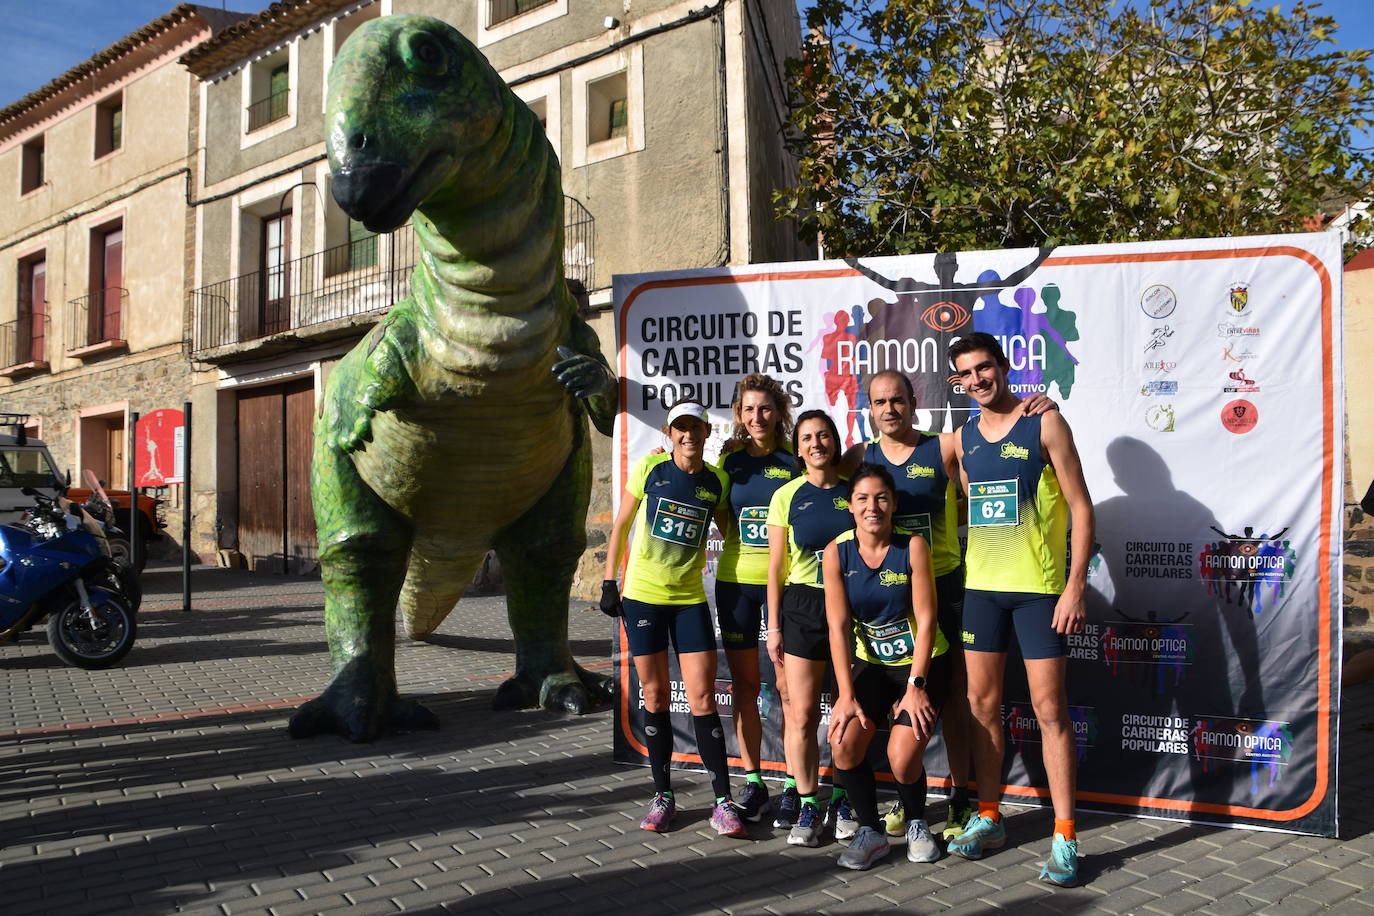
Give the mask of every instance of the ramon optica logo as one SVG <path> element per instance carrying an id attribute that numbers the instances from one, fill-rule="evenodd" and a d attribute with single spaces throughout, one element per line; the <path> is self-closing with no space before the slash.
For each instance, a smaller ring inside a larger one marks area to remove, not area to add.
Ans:
<path id="1" fill-rule="evenodd" d="M 1289 541 L 1282 538 L 1289 529 L 1285 527 L 1273 535 L 1257 534 L 1252 526 L 1246 526 L 1241 534 L 1227 534 L 1216 528 L 1211 529 L 1222 537 L 1218 541 L 1204 545 L 1199 553 L 1199 573 L 1206 585 L 1208 594 L 1223 598 L 1228 603 L 1243 607 L 1253 616 L 1264 612 L 1266 591 L 1271 601 L 1281 598 L 1294 573 L 1297 557 Z"/>

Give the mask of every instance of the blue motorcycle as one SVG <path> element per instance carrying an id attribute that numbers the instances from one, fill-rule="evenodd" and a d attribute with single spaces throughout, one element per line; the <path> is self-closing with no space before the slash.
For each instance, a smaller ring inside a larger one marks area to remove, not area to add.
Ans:
<path id="1" fill-rule="evenodd" d="M 0 643 L 12 641 L 46 617 L 48 640 L 55 654 L 67 664 L 87 669 L 107 668 L 122 659 L 133 646 L 137 630 L 136 614 L 121 588 L 124 572 L 110 556 L 100 525 L 74 505 L 25 489 L 26 493 L 36 499 L 38 504 L 23 523 L 0 525 L 0 629 Z"/>

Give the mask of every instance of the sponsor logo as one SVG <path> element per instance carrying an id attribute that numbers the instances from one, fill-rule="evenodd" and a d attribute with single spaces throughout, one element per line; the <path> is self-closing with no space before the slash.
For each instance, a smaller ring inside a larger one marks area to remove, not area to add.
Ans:
<path id="1" fill-rule="evenodd" d="M 1194 722 L 1190 733 L 1194 759 L 1201 763 L 1203 773 L 1224 764 L 1249 764 L 1251 776 L 1250 792 L 1258 796 L 1261 791 L 1261 774 L 1265 777 L 1264 789 L 1274 786 L 1282 776 L 1284 766 L 1289 763 L 1293 752 L 1293 738 L 1289 722 L 1232 718 L 1197 718 Z"/>
<path id="2" fill-rule="evenodd" d="M 636 626 L 639 628 L 650 626 L 651 624 L 650 620 L 646 618 L 642 618 L 638 620 Z"/>
<path id="3" fill-rule="evenodd" d="M 967 630 L 963 630 L 961 633 L 961 639 L 964 644 L 973 644 L 975 641 L 975 635 Z"/>
<path id="4" fill-rule="evenodd" d="M 1284 528 L 1274 535 L 1256 534 L 1253 527 L 1246 526 L 1241 534 L 1227 534 L 1214 527 L 1221 540 L 1203 546 L 1198 555 L 1200 574 L 1206 584 L 1209 595 L 1218 595 L 1228 602 L 1246 608 L 1253 616 L 1263 612 L 1266 591 L 1271 600 L 1279 598 L 1293 575 L 1297 558 L 1290 541 L 1282 539 L 1288 528 Z"/>
<path id="5" fill-rule="evenodd" d="M 717 496 L 705 487 L 697 487 L 694 494 L 696 498 L 704 502 L 713 503 L 717 501 Z"/>
<path id="6" fill-rule="evenodd" d="M 1245 434 L 1252 430 L 1257 424 L 1259 416 L 1257 409 L 1254 404 L 1244 399 L 1237 399 L 1226 404 L 1221 413 L 1221 423 L 1229 431 L 1236 434 Z"/>
<path id="7" fill-rule="evenodd" d="M 1176 293 L 1169 287 L 1162 284 L 1155 284 L 1146 288 L 1141 296 L 1140 305 L 1146 315 L 1154 319 L 1163 319 L 1169 317 L 1175 310 L 1177 303 Z"/>
<path id="8" fill-rule="evenodd" d="M 1140 394 L 1145 397 L 1160 395 L 1176 395 L 1178 392 L 1178 382 L 1175 380 L 1153 380 L 1148 382 L 1140 388 Z"/>
<path id="9" fill-rule="evenodd" d="M 669 485 L 669 482 L 665 480 L 661 480 L 654 483 L 654 487 L 657 488 L 667 486 Z"/>
<path id="10" fill-rule="evenodd" d="M 808 500 L 797 505 L 797 511 L 804 511 L 808 509 L 813 503 L 809 500 Z"/>
<path id="11" fill-rule="evenodd" d="M 905 471 L 907 479 L 926 478 L 933 478 L 935 475 L 935 468 L 912 463 L 906 466 Z"/>
<path id="12" fill-rule="evenodd" d="M 1029 700 L 1009 701 L 1003 708 L 1004 731 L 1017 753 L 1024 753 L 1026 744 L 1038 744 L 1042 742 L 1040 726 Z M 1073 729 L 1078 761 L 1082 762 L 1091 748 L 1095 745 L 1098 735 L 1098 719 L 1095 707 L 1070 706 L 1069 711 Z"/>
<path id="13" fill-rule="evenodd" d="M 1231 312 L 1237 316 L 1247 315 L 1250 311 L 1249 293 L 1248 284 L 1239 281 L 1231 284 L 1228 297 L 1228 306 Z"/>
<path id="14" fill-rule="evenodd" d="M 1224 345 L 1222 352 L 1222 359 L 1226 361 L 1242 363 L 1257 359 L 1257 353 L 1249 347 L 1244 339 Z"/>
<path id="15" fill-rule="evenodd" d="M 1176 430 L 1176 417 L 1175 408 L 1171 405 L 1155 405 L 1148 408 L 1145 413 L 1145 422 L 1151 429 L 1162 432 L 1172 432 Z"/>
<path id="16" fill-rule="evenodd" d="M 900 573 L 885 569 L 881 569 L 878 577 L 880 585 L 887 587 L 905 585 L 909 584 L 909 575 L 905 573 Z"/>
<path id="17" fill-rule="evenodd" d="M 1251 393 L 1260 391 L 1258 384 L 1247 376 L 1243 366 L 1228 373 L 1230 381 L 1222 390 L 1228 393 Z"/>
<path id="18" fill-rule="evenodd" d="M 858 570 L 856 569 L 847 569 L 844 574 L 846 578 L 857 574 Z"/>
<path id="19" fill-rule="evenodd" d="M 1260 337 L 1261 331 L 1259 327 L 1238 324 L 1231 322 L 1222 322 L 1217 324 L 1217 335 L 1224 339 L 1254 339 Z"/>
<path id="20" fill-rule="evenodd" d="M 1155 350 L 1165 347 L 1169 340 L 1175 333 L 1171 325 L 1165 324 L 1151 328 L 1149 338 L 1144 347 L 1144 352 L 1149 353 Z"/>
<path id="21" fill-rule="evenodd" d="M 767 466 L 763 472 L 763 476 L 768 479 L 775 479 L 790 480 L 792 477 L 792 472 L 784 468 L 773 466 Z"/>
<path id="22" fill-rule="evenodd" d="M 1028 448 L 1015 445 L 1014 443 L 1007 442 L 1002 444 L 1000 452 L 1000 458 L 1007 459 L 1029 460 L 1030 454 Z"/>
<path id="23" fill-rule="evenodd" d="M 1161 375 L 1167 374 L 1176 369 L 1178 364 L 1176 361 L 1164 360 L 1146 361 L 1143 366 L 1144 371 L 1151 372 L 1155 372 Z"/>
<path id="24" fill-rule="evenodd" d="M 1161 696 L 1174 692 L 1182 686 L 1196 653 L 1195 639 L 1190 624 L 1182 623 L 1182 618 L 1158 621 L 1152 611 L 1146 620 L 1137 620 L 1115 608 L 1120 619 L 1109 620 L 1102 626 L 1101 637 L 1102 657 L 1113 678 L 1125 676 L 1128 681 Z"/>
<path id="25" fill-rule="evenodd" d="M 849 506 L 848 500 L 843 497 L 833 497 L 833 505 L 836 510 L 848 510 Z"/>

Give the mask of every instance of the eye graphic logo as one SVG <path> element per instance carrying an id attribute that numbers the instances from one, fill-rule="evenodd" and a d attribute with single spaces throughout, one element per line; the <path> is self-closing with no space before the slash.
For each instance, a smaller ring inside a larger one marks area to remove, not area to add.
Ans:
<path id="1" fill-rule="evenodd" d="M 955 330 L 965 324 L 971 316 L 967 309 L 955 302 L 943 301 L 927 307 L 921 315 L 921 321 L 934 330 L 947 332 Z"/>

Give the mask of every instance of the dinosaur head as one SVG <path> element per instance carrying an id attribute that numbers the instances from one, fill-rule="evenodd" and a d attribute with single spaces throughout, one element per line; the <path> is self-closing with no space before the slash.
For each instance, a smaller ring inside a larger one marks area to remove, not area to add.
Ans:
<path id="1" fill-rule="evenodd" d="M 401 226 L 417 208 L 463 168 L 465 158 L 485 144 L 501 124 L 504 86 L 483 56 L 458 31 L 438 19 L 415 15 L 397 15 L 366 22 L 344 43 L 331 69 L 326 109 L 326 149 L 333 174 L 332 193 L 342 209 L 372 231 L 385 232 Z"/>

